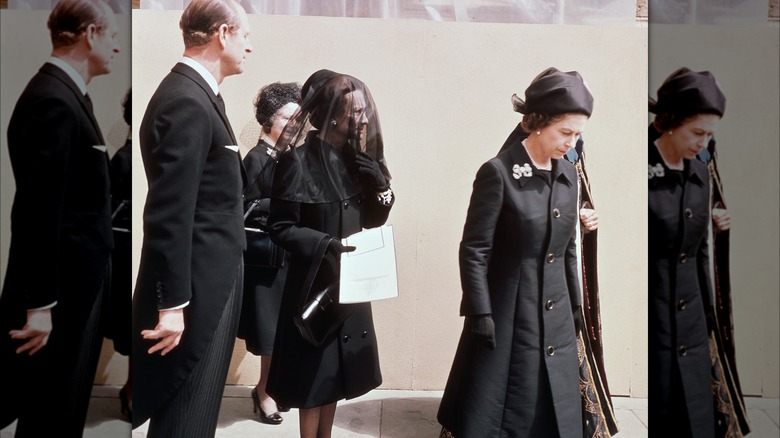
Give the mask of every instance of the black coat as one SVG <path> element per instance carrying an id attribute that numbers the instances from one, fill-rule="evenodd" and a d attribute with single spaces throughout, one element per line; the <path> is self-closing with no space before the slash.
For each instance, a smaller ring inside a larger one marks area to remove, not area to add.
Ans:
<path id="1" fill-rule="evenodd" d="M 289 263 L 289 258 L 281 268 L 270 267 L 244 266 L 244 293 L 237 336 L 245 340 L 247 350 L 255 355 L 268 355 L 272 353 L 279 312 Z M 271 168 L 273 163 L 266 167 L 270 160 L 275 159 L 275 149 L 261 139 L 257 145 L 248 152 L 243 161 L 247 176 L 247 185 L 244 195 L 245 210 L 256 200 L 260 201 L 245 219 L 245 226 L 253 228 L 266 229 L 270 206 L 270 198 L 262 198 L 261 194 L 268 190 L 273 182 Z M 265 166 L 267 172 L 262 172 Z"/>
<path id="2" fill-rule="evenodd" d="M 685 160 L 685 169 L 676 176 L 665 164 L 652 140 L 649 146 L 648 234 L 649 352 L 649 402 L 648 409 L 650 431 L 653 436 L 667 434 L 676 436 L 715 437 L 707 322 L 705 310 L 710 308 L 710 288 L 708 272 L 707 235 L 710 220 L 709 195 L 709 176 L 705 165 L 697 160 Z"/>
<path id="3" fill-rule="evenodd" d="M 8 125 L 8 149 L 16 185 L 11 217 L 11 239 L 7 270 L 0 302 L 0 360 L 3 364 L 1 395 L 4 401 L 3 427 L 12 406 L 19 407 L 17 390 L 28 391 L 28 387 L 18 387 L 17 383 L 30 384 L 31 380 L 47 379 L 47 391 L 60 396 L 60 385 L 67 385 L 75 367 L 77 346 L 85 335 L 84 330 L 92 308 L 101 291 L 113 242 L 110 217 L 108 155 L 92 146 L 105 145 L 98 125 L 77 85 L 59 67 L 46 63 L 31 80 L 18 100 Z M 52 311 L 53 329 L 47 345 L 32 357 L 14 352 L 24 341 L 9 339 L 8 330 L 22 328 L 26 322 L 26 311 L 56 302 Z"/>
<path id="4" fill-rule="evenodd" d="M 132 320 L 131 314 L 132 290 L 132 239 L 131 228 L 132 166 L 132 144 L 129 138 L 125 144 L 114 154 L 110 161 L 112 221 L 115 246 L 111 256 L 111 270 L 110 287 L 105 302 L 105 307 L 102 315 L 104 336 L 113 340 L 114 349 L 119 353 L 126 356 L 130 354 L 131 348 L 130 344 Z"/>
<path id="5" fill-rule="evenodd" d="M 381 205 L 372 190 L 367 190 L 349 199 L 316 204 L 300 203 L 272 199 L 269 226 L 273 240 L 290 253 L 291 259 L 280 312 L 267 391 L 279 404 L 288 407 L 310 408 L 360 396 L 380 385 L 382 381 L 370 303 L 348 304 L 351 314 L 333 338 L 319 347 L 314 347 L 303 339 L 292 321 L 300 296 L 300 289 L 318 243 L 325 236 L 345 238 L 366 228 L 378 227 L 385 223 L 392 205 Z M 287 173 L 301 171 L 295 166 L 298 162 L 289 154 L 282 157 L 277 167 L 275 181 L 284 180 Z M 306 153 L 307 145 L 297 149 L 295 153 Z"/>
<path id="6" fill-rule="evenodd" d="M 166 76 L 149 102 L 140 127 L 140 147 L 148 184 L 148 192 L 143 216 L 144 235 L 140 266 L 133 301 L 133 426 L 142 424 L 173 395 L 202 357 L 212 338 L 229 295 L 234 286 L 246 243 L 243 227 L 243 211 L 241 199 L 244 175 L 239 154 L 225 146 L 238 144 L 216 96 L 202 77 L 190 67 L 180 63 Z M 158 353 L 150 355 L 146 352 L 155 342 L 142 339 L 140 331 L 156 327 L 159 310 L 182 305 L 188 301 L 189 305 L 184 309 L 185 329 L 179 346 L 163 357 Z"/>
<path id="7" fill-rule="evenodd" d="M 460 268 L 463 293 L 461 316 L 492 314 L 496 333 L 496 350 L 490 350 L 464 327 L 439 410 L 438 419 L 457 438 L 513 436 L 524 437 L 579 437 L 582 433 L 582 415 L 573 311 L 580 305 L 576 255 L 575 227 L 578 220 L 577 177 L 574 167 L 564 160 L 553 160 L 550 186 L 540 175 L 513 177 L 513 166 L 531 163 L 519 137 L 512 146 L 483 165 L 477 173 L 460 248 Z"/>

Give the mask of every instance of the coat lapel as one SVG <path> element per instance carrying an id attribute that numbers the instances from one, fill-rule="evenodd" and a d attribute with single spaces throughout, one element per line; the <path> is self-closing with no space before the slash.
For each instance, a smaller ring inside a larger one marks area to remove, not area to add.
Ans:
<path id="1" fill-rule="evenodd" d="M 50 63 L 46 63 L 40 68 L 39 72 L 53 77 L 65 84 L 71 91 L 79 102 L 82 109 L 89 119 L 96 135 L 99 139 L 101 145 L 105 144 L 102 133 L 91 109 L 85 97 L 81 92 L 77 84 L 60 68 Z"/>

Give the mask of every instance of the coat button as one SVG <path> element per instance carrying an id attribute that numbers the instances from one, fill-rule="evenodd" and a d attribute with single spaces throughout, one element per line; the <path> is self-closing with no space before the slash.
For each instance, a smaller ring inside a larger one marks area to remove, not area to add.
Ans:
<path id="1" fill-rule="evenodd" d="M 545 304 L 545 308 L 548 310 L 552 310 L 553 309 L 555 305 L 555 301 L 553 300 L 547 300 Z"/>
<path id="2" fill-rule="evenodd" d="M 691 218 L 693 215 L 693 213 L 691 209 L 690 208 L 686 208 L 684 211 L 684 216 L 687 218 Z"/>
<path id="3" fill-rule="evenodd" d="M 553 208 L 553 217 L 555 218 L 559 218 L 561 215 L 559 209 L 555 208 L 554 210 Z"/>
<path id="4" fill-rule="evenodd" d="M 346 200 L 343 204 L 344 209 L 347 209 L 349 205 L 349 202 L 347 201 Z"/>
<path id="5" fill-rule="evenodd" d="M 548 346 L 546 350 L 546 354 L 549 356 L 553 356 L 554 355 L 556 350 L 554 346 Z"/>
<path id="6" fill-rule="evenodd" d="M 687 262 L 687 255 L 684 251 L 683 253 L 680 253 L 679 258 L 679 262 L 684 264 L 685 263 Z"/>
<path id="7" fill-rule="evenodd" d="M 687 355 L 687 348 L 683 345 L 678 348 L 678 352 L 680 356 L 684 356 L 683 357 Z"/>
<path id="8" fill-rule="evenodd" d="M 344 337 L 343 335 L 343 342 L 345 343 L 349 341 L 351 339 L 349 335 L 345 335 Z"/>
<path id="9" fill-rule="evenodd" d="M 363 331 L 361 337 L 365 339 L 366 337 L 367 339 L 368 333 L 367 331 Z"/>
<path id="10" fill-rule="evenodd" d="M 547 262 L 549 263 L 553 263 L 555 260 L 555 255 L 551 253 L 547 255 Z"/>
<path id="11" fill-rule="evenodd" d="M 677 306 L 678 310 L 682 311 L 683 310 L 687 307 L 687 301 L 683 299 L 681 299 L 680 301 L 679 299 Z"/>

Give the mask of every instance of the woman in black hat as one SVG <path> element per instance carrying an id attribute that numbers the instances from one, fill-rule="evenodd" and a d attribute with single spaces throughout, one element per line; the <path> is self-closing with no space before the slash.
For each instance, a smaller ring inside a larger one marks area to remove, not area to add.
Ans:
<path id="1" fill-rule="evenodd" d="M 737 383 L 735 386 L 736 370 L 732 370 L 718 345 L 721 340 L 713 308 L 715 301 L 709 263 L 708 233 L 713 225 L 723 228 L 723 215 L 713 216 L 708 167 L 696 158 L 710 143 L 725 109 L 725 98 L 711 73 L 681 68 L 670 75 L 657 91 L 657 101 L 650 99 L 650 111 L 656 114 L 649 131 L 648 193 L 649 209 L 649 237 L 648 242 L 649 282 L 649 383 L 648 426 L 651 436 L 707 437 L 740 436 L 748 431 Z"/>
<path id="2" fill-rule="evenodd" d="M 583 414 L 578 367 L 578 347 L 575 324 L 580 307 L 575 231 L 579 220 L 577 174 L 573 165 L 562 158 L 576 143 L 592 112 L 593 99 L 579 73 L 549 68 L 537 76 L 526 90 L 525 101 L 515 98 L 516 109 L 523 114 L 522 127 L 527 135 L 510 136 L 511 145 L 480 168 L 475 179 L 459 254 L 462 290 L 461 315 L 465 317 L 464 327 L 439 410 L 438 419 L 443 426 L 442 435 L 459 438 L 520 437 L 577 437 L 583 435 Z"/>
<path id="3" fill-rule="evenodd" d="M 258 383 L 251 393 L 255 413 L 259 413 L 260 421 L 267 424 L 280 424 L 283 420 L 279 412 L 281 410 L 266 392 L 266 387 L 279 311 L 288 264 L 284 263 L 284 257 L 255 257 L 245 254 L 243 303 L 237 336 L 246 341 L 247 351 L 261 358 L 261 371 Z M 245 213 L 248 247 L 253 248 L 251 239 L 266 239 L 267 221 L 271 201 L 266 197 L 273 180 L 273 165 L 279 152 L 276 148 L 277 141 L 285 125 L 297 109 L 301 94 L 301 86 L 296 83 L 284 83 L 276 82 L 262 87 L 254 101 L 255 117 L 261 127 L 261 135 L 256 146 L 249 151 L 243 160 L 247 175 L 247 188 L 244 194 Z M 277 252 L 276 248 L 257 244 L 259 250 Z M 278 250 L 281 256 L 284 250 Z"/>
<path id="4" fill-rule="evenodd" d="M 316 345 L 304 338 L 293 319 L 301 314 L 301 302 L 308 291 L 304 285 L 311 266 L 319 264 L 322 256 L 316 254 L 324 241 L 330 256 L 337 256 L 355 247 L 344 247 L 339 240 L 365 229 L 385 224 L 394 201 L 394 195 L 389 185 L 390 177 L 384 158 L 382 138 L 377 111 L 369 91 L 363 82 L 351 76 L 319 71 L 307 83 L 300 109 L 287 124 L 277 144 L 289 146 L 289 150 L 281 154 L 276 169 L 271 195 L 269 230 L 274 241 L 290 253 L 290 265 L 282 301 L 267 391 L 279 404 L 300 409 L 300 433 L 302 437 L 330 437 L 337 401 L 361 396 L 381 384 L 377 344 L 370 303 L 338 304 L 337 295 L 329 306 L 338 306 L 342 315 L 349 315 L 322 343 Z M 330 287 L 338 283 L 338 266 L 330 266 L 334 271 L 325 281 Z"/>

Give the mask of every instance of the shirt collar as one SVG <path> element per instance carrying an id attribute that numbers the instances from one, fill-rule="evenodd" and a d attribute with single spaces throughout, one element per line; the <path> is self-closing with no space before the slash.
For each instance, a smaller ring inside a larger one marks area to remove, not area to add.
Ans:
<path id="1" fill-rule="evenodd" d="M 65 72 L 73 81 L 77 86 L 84 96 L 87 92 L 86 82 L 83 77 L 69 64 L 63 60 L 57 57 L 51 56 L 47 62 L 59 68 Z"/>
<path id="2" fill-rule="evenodd" d="M 219 95 L 219 87 L 217 82 L 213 75 L 201 64 L 197 61 L 192 58 L 186 56 L 182 58 L 181 62 L 189 66 L 199 73 L 203 78 L 209 85 L 215 95 Z"/>

